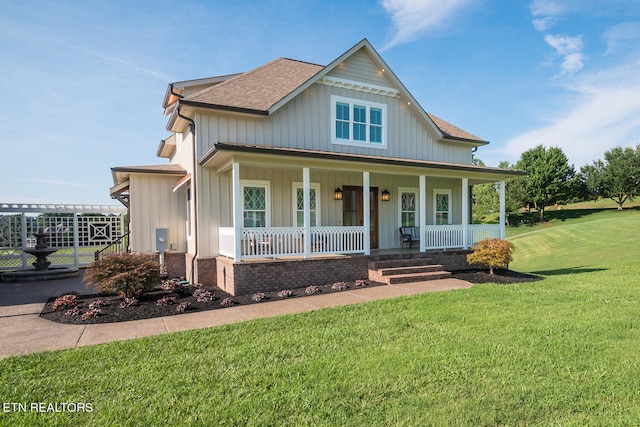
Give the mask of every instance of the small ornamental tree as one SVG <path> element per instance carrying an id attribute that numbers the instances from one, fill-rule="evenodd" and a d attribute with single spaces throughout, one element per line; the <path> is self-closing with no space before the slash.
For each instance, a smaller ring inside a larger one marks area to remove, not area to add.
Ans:
<path id="1" fill-rule="evenodd" d="M 467 262 L 470 264 L 478 264 L 488 266 L 490 274 L 494 275 L 493 268 L 498 267 L 506 268 L 512 260 L 512 256 L 515 246 L 510 242 L 500 239 L 487 238 L 473 245 L 471 249 L 472 253 L 467 255 Z"/>
<path id="2" fill-rule="evenodd" d="M 159 263 L 153 254 L 117 254 L 107 256 L 100 260 L 93 262 L 87 269 L 84 276 L 84 280 L 87 288 L 97 287 L 101 293 L 117 293 L 124 297 L 131 297 L 140 292 L 144 292 L 152 289 L 161 280 Z"/>

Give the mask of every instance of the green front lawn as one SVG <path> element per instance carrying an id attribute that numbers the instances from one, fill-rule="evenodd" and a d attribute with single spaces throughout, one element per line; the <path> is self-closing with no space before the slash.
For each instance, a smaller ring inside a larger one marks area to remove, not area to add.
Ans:
<path id="1" fill-rule="evenodd" d="M 637 425 L 640 421 L 640 264 L 640 212 L 626 216 L 583 221 L 570 219 L 553 227 L 513 239 L 517 247 L 513 267 L 521 271 L 535 271 L 545 275 L 544 281 L 514 285 L 477 285 L 470 289 L 414 296 L 248 322 L 221 327 L 64 351 L 36 354 L 0 360 L 0 398 L 4 402 L 91 402 L 92 413 L 0 413 L 0 425 L 336 425 L 340 426 L 435 425 Z"/>

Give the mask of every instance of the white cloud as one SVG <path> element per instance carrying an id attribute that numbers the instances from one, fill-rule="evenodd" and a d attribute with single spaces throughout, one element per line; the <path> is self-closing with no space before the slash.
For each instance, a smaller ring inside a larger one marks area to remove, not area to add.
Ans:
<path id="1" fill-rule="evenodd" d="M 477 0 L 381 0 L 381 4 L 384 9 L 391 17 L 393 28 L 393 35 L 388 43 L 383 47 L 383 51 L 397 45 L 415 40 L 420 36 L 445 22 L 449 21 L 453 15 L 463 7 Z"/>
<path id="2" fill-rule="evenodd" d="M 547 34 L 544 38 L 545 42 L 550 46 L 555 49 L 556 53 L 562 58 L 561 70 L 561 75 L 572 74 L 583 68 L 585 57 L 582 52 L 583 48 L 583 42 L 581 36 L 574 37 L 561 35 L 555 35 Z M 532 24 L 537 32 L 545 32 L 558 22 L 558 16 L 566 11 L 569 6 L 567 2 L 560 4 L 559 2 L 550 0 L 534 0 L 530 5 L 531 14 L 533 15 Z"/>
<path id="3" fill-rule="evenodd" d="M 542 18 L 532 19 L 532 23 L 535 29 L 540 32 L 544 32 L 552 26 L 557 22 L 557 19 L 553 17 L 546 17 Z"/>
<path id="4" fill-rule="evenodd" d="M 610 54 L 639 48 L 640 42 L 640 22 L 626 22 L 614 26 L 604 33 L 604 38 L 607 44 L 607 54 Z"/>
<path id="5" fill-rule="evenodd" d="M 534 0 L 530 5 L 530 9 L 533 16 L 553 16 L 561 14 L 566 9 L 563 5 L 556 1 L 552 0 Z"/>
<path id="6" fill-rule="evenodd" d="M 507 142 L 505 155 L 517 160 L 522 152 L 543 143 L 546 147 L 555 146 L 562 148 L 576 168 L 603 157 L 604 152 L 618 145 L 625 146 L 640 144 L 640 65 L 626 64 L 616 69 L 603 72 L 596 75 L 586 77 L 573 88 L 578 95 L 577 101 L 556 117 L 550 117 L 549 124 L 522 134 Z"/>
<path id="7" fill-rule="evenodd" d="M 575 73 L 584 67 L 584 55 L 582 52 L 583 46 L 582 37 L 576 37 L 557 35 L 546 35 L 544 39 L 547 44 L 556 50 L 556 53 L 564 59 L 561 66 L 563 74 L 568 74 Z"/>

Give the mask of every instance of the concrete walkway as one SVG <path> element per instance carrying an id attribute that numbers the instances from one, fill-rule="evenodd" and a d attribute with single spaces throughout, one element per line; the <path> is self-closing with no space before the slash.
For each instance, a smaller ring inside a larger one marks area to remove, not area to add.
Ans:
<path id="1" fill-rule="evenodd" d="M 77 290 L 81 293 L 93 293 L 84 288 L 81 277 L 76 278 L 42 282 L 0 283 L 0 359 L 10 356 L 48 350 L 68 349 L 84 346 L 187 330 L 203 328 L 256 319 L 314 310 L 421 293 L 467 288 L 472 287 L 471 283 L 455 279 L 446 279 L 397 285 L 387 285 L 291 299 L 272 301 L 249 305 L 133 321 L 105 324 L 69 325 L 54 322 L 38 317 L 48 297 L 58 296 L 65 291 Z"/>

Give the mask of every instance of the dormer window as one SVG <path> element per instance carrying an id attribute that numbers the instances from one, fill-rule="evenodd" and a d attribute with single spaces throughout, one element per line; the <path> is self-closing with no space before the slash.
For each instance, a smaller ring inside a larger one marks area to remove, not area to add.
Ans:
<path id="1" fill-rule="evenodd" d="M 363 146 L 375 148 L 386 148 L 386 105 L 372 102 L 335 96 L 331 96 L 332 118 L 332 142 L 335 144 Z"/>

